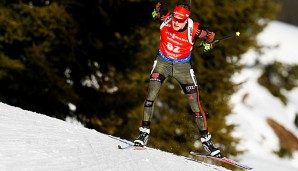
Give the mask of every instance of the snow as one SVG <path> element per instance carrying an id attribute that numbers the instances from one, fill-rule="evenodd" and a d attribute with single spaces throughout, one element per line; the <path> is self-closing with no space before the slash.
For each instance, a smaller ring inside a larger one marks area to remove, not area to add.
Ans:
<path id="1" fill-rule="evenodd" d="M 262 69 L 254 65 L 257 59 L 263 65 L 276 61 L 288 64 L 298 64 L 298 53 L 297 49 L 298 39 L 294 39 L 298 36 L 298 28 L 295 26 L 273 20 L 257 38 L 260 44 L 270 48 L 265 48 L 262 55 L 257 54 L 253 49 L 244 54 L 240 62 L 246 66 L 241 72 L 234 75 L 233 80 L 236 83 L 245 82 L 240 89 L 232 97 L 230 102 L 233 107 L 233 114 L 228 117 L 228 122 L 238 125 L 234 133 L 235 136 L 241 138 L 241 142 L 237 148 L 248 151 L 240 157 L 242 162 L 246 163 L 254 168 L 255 171 L 262 171 L 266 170 L 275 171 L 291 171 L 298 170 L 298 152 L 295 152 L 293 159 L 280 159 L 272 152 L 279 149 L 279 141 L 272 128 L 268 125 L 266 120 L 269 118 L 273 119 L 297 136 L 298 136 L 298 130 L 294 123 L 295 116 L 298 112 L 298 87 L 288 92 L 286 91 L 283 92 L 289 100 L 288 104 L 284 105 L 279 99 L 275 97 L 264 87 L 258 84 L 257 80 L 262 73 Z"/>
<path id="2" fill-rule="evenodd" d="M 225 171 L 228 169 L 189 158 L 191 156 L 181 156 L 151 148 L 147 150 L 121 150 L 117 149 L 117 145 L 126 145 L 131 144 L 131 142 L 95 131 L 85 128 L 73 118 L 67 118 L 67 122 L 53 118 L 37 113 L 0 103 L 0 170 L 7 171 L 41 171 L 65 170 L 102 171 L 135 171 L 139 170 L 148 171 L 182 171 L 186 170 L 209 171 Z M 254 168 L 253 171 L 263 171 L 267 170 L 274 171 L 291 171 L 298 170 L 298 152 L 295 152 L 293 159 L 281 159 L 274 155 L 273 151 L 278 149 L 279 141 L 271 127 L 267 124 L 266 119 L 271 118 L 281 124 L 298 137 L 298 131 L 294 124 L 294 119 L 298 111 L 298 87 L 288 92 L 283 92 L 287 97 L 289 101 L 286 106 L 278 99 L 272 96 L 267 89 L 261 86 L 256 82 L 261 73 L 261 69 L 253 65 L 257 58 L 261 64 L 267 64 L 275 60 L 285 63 L 292 64 L 298 64 L 298 52 L 296 49 L 298 42 L 298 28 L 294 26 L 273 20 L 268 26 L 258 37 L 258 41 L 265 46 L 275 46 L 272 48 L 266 48 L 261 56 L 256 53 L 252 50 L 244 54 L 241 62 L 247 66 L 241 72 L 234 75 L 233 80 L 236 83 L 246 81 L 238 92 L 233 95 L 230 102 L 233 108 L 233 112 L 227 119 L 228 122 L 238 125 L 233 134 L 241 139 L 240 144 L 236 147 L 247 151 L 243 155 L 239 156 L 241 163 L 246 164 Z M 70 103 L 70 108 L 75 109 Z"/>
<path id="3" fill-rule="evenodd" d="M 150 148 L 146 150 L 118 150 L 117 145 L 125 146 L 132 143 L 125 140 L 82 127 L 77 124 L 73 124 L 60 120 L 19 108 L 0 103 L 0 171 L 7 171 L 70 171 L 68 170 L 79 171 L 136 171 L 140 170 L 145 171 L 179 171 L 186 170 L 209 171 L 228 171 L 225 168 L 205 163 L 186 157 L 173 154 Z"/>

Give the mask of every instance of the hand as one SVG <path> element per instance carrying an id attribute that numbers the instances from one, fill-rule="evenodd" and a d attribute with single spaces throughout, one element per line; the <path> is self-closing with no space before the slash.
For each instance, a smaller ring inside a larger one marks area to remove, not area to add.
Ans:
<path id="1" fill-rule="evenodd" d="M 204 52 L 206 52 L 212 49 L 212 43 L 207 43 L 204 41 L 203 40 L 200 44 L 200 46 L 203 46 L 204 50 Z"/>
<path id="2" fill-rule="evenodd" d="M 153 19 L 159 19 L 164 20 L 165 16 L 167 16 L 169 12 L 168 11 L 167 4 L 164 2 L 158 2 L 155 7 L 155 8 L 152 13 L 152 14 Z"/>
<path id="3" fill-rule="evenodd" d="M 160 6 L 162 5 L 159 1 L 155 6 L 155 8 L 152 13 L 153 20 L 154 19 L 160 18 Z"/>
<path id="4" fill-rule="evenodd" d="M 206 37 L 207 37 L 206 41 L 205 42 L 210 44 L 214 39 L 215 35 L 215 33 L 213 32 L 209 32 Z"/>
<path id="5" fill-rule="evenodd" d="M 152 13 L 153 20 L 154 18 L 155 20 L 158 16 L 158 14 L 155 9 L 154 9 Z"/>

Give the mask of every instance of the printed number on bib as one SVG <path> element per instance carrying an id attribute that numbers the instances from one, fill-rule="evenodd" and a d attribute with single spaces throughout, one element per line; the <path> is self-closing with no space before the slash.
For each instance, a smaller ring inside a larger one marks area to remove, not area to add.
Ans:
<path id="1" fill-rule="evenodd" d="M 167 46 L 168 50 L 172 51 L 176 53 L 179 53 L 180 51 L 180 47 L 178 46 L 173 46 L 171 43 L 167 43 Z"/>

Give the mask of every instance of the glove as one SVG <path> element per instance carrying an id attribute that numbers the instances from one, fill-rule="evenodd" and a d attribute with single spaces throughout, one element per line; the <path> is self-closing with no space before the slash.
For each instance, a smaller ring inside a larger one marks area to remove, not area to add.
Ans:
<path id="1" fill-rule="evenodd" d="M 152 16 L 154 20 L 159 19 L 164 20 L 164 17 L 168 14 L 168 10 L 167 5 L 165 2 L 158 2 L 155 7 L 155 8 L 152 13 Z"/>
<path id="2" fill-rule="evenodd" d="M 208 43 L 210 43 L 214 40 L 215 34 L 214 32 L 208 32 L 207 37 L 206 35 L 207 38 L 205 42 Z"/>
<path id="3" fill-rule="evenodd" d="M 207 43 L 204 41 L 203 41 L 200 43 L 200 47 L 201 45 L 204 49 L 204 52 L 206 52 L 212 49 L 212 43 Z"/>
<path id="4" fill-rule="evenodd" d="M 157 19 L 158 15 L 158 14 L 155 9 L 154 9 L 152 13 L 152 16 L 154 20 Z"/>

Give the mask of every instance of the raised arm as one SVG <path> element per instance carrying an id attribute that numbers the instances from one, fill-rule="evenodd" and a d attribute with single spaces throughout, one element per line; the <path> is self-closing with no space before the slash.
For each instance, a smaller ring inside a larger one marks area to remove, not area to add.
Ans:
<path id="1" fill-rule="evenodd" d="M 158 22 L 161 23 L 171 14 L 168 12 L 168 8 L 166 3 L 164 2 L 158 2 L 155 7 L 154 11 L 152 12 L 152 16 L 155 22 L 156 21 Z"/>

